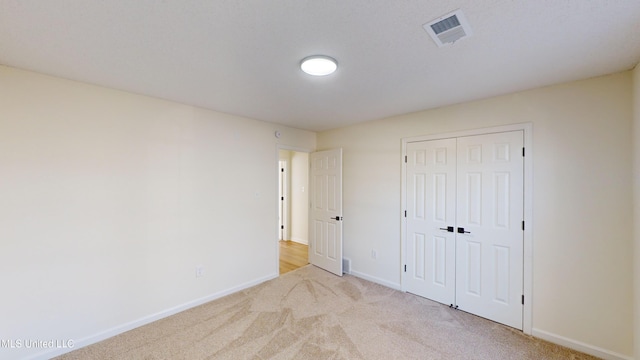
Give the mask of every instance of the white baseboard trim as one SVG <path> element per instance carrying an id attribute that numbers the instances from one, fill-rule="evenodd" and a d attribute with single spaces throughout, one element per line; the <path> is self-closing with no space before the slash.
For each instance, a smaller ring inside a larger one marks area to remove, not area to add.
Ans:
<path id="1" fill-rule="evenodd" d="M 301 244 L 308 245 L 308 243 L 307 239 L 296 237 L 292 237 L 291 240 L 292 241 L 296 242 Z"/>
<path id="2" fill-rule="evenodd" d="M 401 290 L 401 285 L 398 283 L 389 282 L 389 281 L 372 276 L 369 275 L 352 269 L 349 274 L 363 279 L 369 281 L 388 287 L 397 290 Z"/>
<path id="3" fill-rule="evenodd" d="M 633 360 L 633 357 L 621 354 L 595 346 L 548 332 L 534 328 L 532 330 L 532 336 L 560 345 L 591 355 L 607 360 Z"/>
<path id="4" fill-rule="evenodd" d="M 54 349 L 41 352 L 25 358 L 31 360 L 44 360 L 70 352 L 96 343 L 125 332 L 148 324 L 200 305 L 220 298 L 225 296 L 254 286 L 278 277 L 278 274 L 270 274 L 270 275 L 259 278 L 222 291 L 197 299 L 188 302 L 144 317 L 112 328 L 96 334 L 75 341 L 72 349 Z"/>

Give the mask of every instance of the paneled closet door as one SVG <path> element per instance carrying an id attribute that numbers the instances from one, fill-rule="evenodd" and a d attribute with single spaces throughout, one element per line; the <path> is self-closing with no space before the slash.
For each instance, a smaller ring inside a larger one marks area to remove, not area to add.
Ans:
<path id="1" fill-rule="evenodd" d="M 523 253 L 524 233 L 522 227 L 524 205 L 523 130 L 463 137 L 406 143 L 406 214 L 406 267 L 403 284 L 406 291 L 449 305 L 455 305 L 459 309 L 522 330 L 523 318 Z"/>
<path id="2" fill-rule="evenodd" d="M 456 303 L 460 309 L 507 325 L 522 330 L 522 321 L 523 309 L 521 297 L 523 293 L 523 231 L 522 227 L 523 215 L 523 131 L 508 132 L 457 138 L 456 272 Z"/>
<path id="3" fill-rule="evenodd" d="M 407 218 L 406 224 L 407 256 L 407 269 L 404 278 L 406 291 L 449 305 L 455 303 L 455 234 L 452 229 L 455 225 L 456 165 L 456 139 L 443 139 L 417 142 L 407 144 L 406 190 Z"/>

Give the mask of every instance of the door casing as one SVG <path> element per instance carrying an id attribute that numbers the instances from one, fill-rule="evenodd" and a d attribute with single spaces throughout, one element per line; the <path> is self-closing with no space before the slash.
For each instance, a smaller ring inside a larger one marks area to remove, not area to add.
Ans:
<path id="1" fill-rule="evenodd" d="M 279 181 L 279 223 L 280 231 L 279 240 L 289 240 L 288 228 L 289 226 L 289 207 L 288 205 L 290 200 L 288 178 L 289 170 L 289 166 L 288 161 L 284 160 L 280 160 L 279 163 L 280 172 Z"/>
<path id="2" fill-rule="evenodd" d="M 533 183 L 533 165 L 532 123 L 526 123 L 509 125 L 492 127 L 444 133 L 403 138 L 402 143 L 401 162 L 402 166 L 401 175 L 401 248 L 401 289 L 406 292 L 404 277 L 405 277 L 404 266 L 407 262 L 407 247 L 406 220 L 404 216 L 407 205 L 406 197 L 407 193 L 406 184 L 406 164 L 404 160 L 406 153 L 407 142 L 424 141 L 485 134 L 497 133 L 521 130 L 524 134 L 524 146 L 525 150 L 524 167 L 524 216 L 525 226 L 523 244 L 523 291 L 524 295 L 523 318 L 523 333 L 532 335 L 532 311 L 533 269 L 533 239 L 532 235 L 533 221 Z"/>

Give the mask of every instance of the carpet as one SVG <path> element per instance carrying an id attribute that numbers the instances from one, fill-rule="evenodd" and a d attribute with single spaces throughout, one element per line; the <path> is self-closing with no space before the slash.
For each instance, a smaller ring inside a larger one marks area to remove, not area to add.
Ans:
<path id="1" fill-rule="evenodd" d="M 528 336 L 519 331 L 414 295 L 398 291 L 349 275 L 339 277 L 309 265 L 249 289 L 227 296 L 58 357 L 57 360 L 90 359 L 371 359 L 596 359 L 590 356 Z"/>

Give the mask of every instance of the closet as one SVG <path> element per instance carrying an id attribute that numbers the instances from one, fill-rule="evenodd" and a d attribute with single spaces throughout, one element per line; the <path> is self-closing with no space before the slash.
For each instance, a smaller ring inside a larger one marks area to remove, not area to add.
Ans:
<path id="1" fill-rule="evenodd" d="M 404 174 L 404 203 L 406 207 L 404 226 L 404 259 L 403 288 L 407 291 L 518 329 L 523 329 L 523 300 L 524 188 L 524 131 L 518 130 L 420 141 L 410 141 L 406 143 Z"/>

